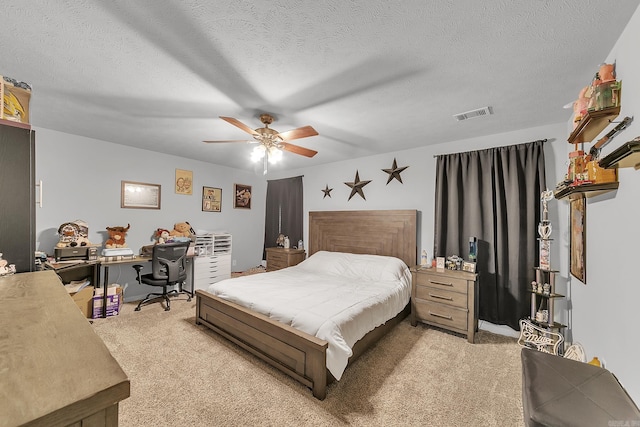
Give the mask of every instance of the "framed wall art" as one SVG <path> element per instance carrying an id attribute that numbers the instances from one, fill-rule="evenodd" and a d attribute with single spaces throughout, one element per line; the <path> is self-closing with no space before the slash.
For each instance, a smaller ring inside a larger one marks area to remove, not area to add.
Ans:
<path id="1" fill-rule="evenodd" d="M 192 191 L 193 181 L 193 172 L 191 171 L 176 169 L 175 178 L 175 192 L 178 194 L 191 195 L 193 190 Z"/>
<path id="2" fill-rule="evenodd" d="M 202 201 L 202 211 L 207 212 L 221 212 L 222 189 L 220 188 L 209 187 L 203 186 Z"/>
<path id="3" fill-rule="evenodd" d="M 586 202 L 584 197 L 581 197 L 570 200 L 570 270 L 571 274 L 581 281 L 586 284 Z"/>
<path id="4" fill-rule="evenodd" d="M 234 208 L 251 209 L 251 201 L 252 193 L 251 195 L 252 188 L 251 186 L 239 184 L 234 184 Z"/>
<path id="5" fill-rule="evenodd" d="M 121 208 L 155 209 L 161 209 L 161 185 L 126 181 L 121 181 Z"/>

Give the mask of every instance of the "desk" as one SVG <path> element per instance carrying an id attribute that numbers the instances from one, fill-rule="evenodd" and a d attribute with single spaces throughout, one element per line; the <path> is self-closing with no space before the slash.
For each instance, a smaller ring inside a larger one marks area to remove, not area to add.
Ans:
<path id="1" fill-rule="evenodd" d="M 106 317 L 106 313 L 108 296 L 107 288 L 109 284 L 109 268 L 112 266 L 128 265 L 143 264 L 146 262 L 152 262 L 152 256 L 137 256 L 136 258 L 113 261 L 106 261 L 100 260 L 98 265 L 104 267 L 103 289 L 104 289 L 103 295 L 102 318 Z M 184 291 L 180 284 L 180 290 L 189 293 L 193 298 L 194 294 L 194 285 L 192 280 L 190 288 L 190 291 Z M 190 261 L 194 256 L 187 256 L 187 264 L 194 264 Z M 98 267 L 97 284 L 100 280 L 100 267 Z M 188 265 L 187 270 L 190 268 Z"/>
<path id="2" fill-rule="evenodd" d="M 53 270 L 29 273 L 22 273 L 0 278 L 0 301 L 4 302 L 0 315 L 3 335 L 0 350 L 0 396 L 3 396 L 0 424 L 9 426 L 36 425 L 42 426 L 65 425 L 117 426 L 118 402 L 130 396 L 130 381 L 104 343 L 68 295 Z"/>
<path id="3" fill-rule="evenodd" d="M 152 260 L 152 256 L 136 256 L 136 258 L 113 261 L 106 261 L 101 259 L 89 261 L 63 262 L 49 262 L 45 263 L 45 269 L 54 270 L 64 283 L 83 279 L 87 277 L 91 277 L 92 286 L 99 287 L 101 282 L 104 289 L 103 296 L 102 317 L 106 317 L 106 312 L 108 296 L 107 288 L 109 284 L 109 268 L 113 266 L 143 264 Z M 192 256 L 187 256 L 187 262 L 191 267 L 187 266 L 188 270 L 193 268 Z M 186 291 L 193 297 L 194 293 L 194 285 L 192 280 L 190 290 Z M 104 279 L 101 281 L 101 267 L 104 267 Z"/>
<path id="4" fill-rule="evenodd" d="M 62 282 L 67 283 L 84 279 L 90 277 L 92 286 L 98 286 L 99 280 L 99 262 L 95 260 L 89 261 L 77 260 L 79 261 L 67 262 L 47 262 L 44 264 L 44 268 L 50 270 L 54 270 L 55 272 L 60 278 Z"/>

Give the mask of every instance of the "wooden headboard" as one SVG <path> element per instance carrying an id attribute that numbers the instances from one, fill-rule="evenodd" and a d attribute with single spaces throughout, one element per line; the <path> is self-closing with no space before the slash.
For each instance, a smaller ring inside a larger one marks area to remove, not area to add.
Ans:
<path id="1" fill-rule="evenodd" d="M 362 254 L 371 254 L 397 257 L 401 259 L 410 267 L 417 265 L 417 210 L 367 210 L 365 211 L 331 211 L 309 212 L 309 256 L 321 250 Z"/>

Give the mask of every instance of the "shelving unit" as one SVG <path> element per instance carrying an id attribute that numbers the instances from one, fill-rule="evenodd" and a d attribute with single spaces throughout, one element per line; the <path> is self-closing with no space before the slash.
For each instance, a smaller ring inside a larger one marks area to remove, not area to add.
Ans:
<path id="1" fill-rule="evenodd" d="M 597 111 L 590 111 L 580 122 L 570 135 L 567 141 L 571 144 L 577 144 L 586 142 L 590 142 L 604 130 L 620 113 L 620 106 L 616 106 Z"/>
<path id="2" fill-rule="evenodd" d="M 556 192 L 553 196 L 557 199 L 562 199 L 567 198 L 571 199 L 581 197 L 584 195 L 586 197 L 593 197 L 613 191 L 617 190 L 619 186 L 619 182 L 610 182 L 612 183 L 594 184 L 586 184 L 574 186 L 570 186 Z"/>
<path id="3" fill-rule="evenodd" d="M 193 290 L 200 289 L 206 290 L 212 284 L 231 277 L 231 268 L 232 238 L 231 234 L 225 233 L 210 233 L 206 234 L 196 235 L 194 264 L 193 273 Z"/>
<path id="4" fill-rule="evenodd" d="M 563 298 L 566 296 L 555 293 L 555 275 L 559 272 L 555 270 L 545 270 L 536 266 L 536 279 L 535 283 L 536 289 L 530 289 L 531 295 L 531 315 L 529 320 L 540 327 L 559 330 L 567 326 L 554 321 L 554 301 L 559 298 Z M 538 319 L 537 314 L 546 311 L 548 314 L 546 320 Z M 544 289 L 545 285 L 550 286 L 546 292 Z M 543 291 L 538 291 L 542 287 Z"/>
<path id="5" fill-rule="evenodd" d="M 640 169 L 640 140 L 636 137 L 635 139 L 624 144 L 599 161 L 600 166 L 607 169 L 614 168 L 623 168 L 632 167 L 637 170 Z"/>
<path id="6" fill-rule="evenodd" d="M 555 321 L 555 301 L 565 296 L 555 292 L 555 278 L 558 271 L 551 269 L 550 263 L 551 257 L 551 241 L 550 237 L 552 229 L 548 216 L 548 203 L 553 197 L 552 193 L 547 190 L 541 194 L 543 208 L 542 219 L 538 227 L 539 239 L 539 267 L 534 267 L 535 273 L 535 280 L 531 284 L 529 291 L 531 295 L 530 316 L 520 320 L 520 336 L 518 342 L 521 346 L 555 354 L 562 354 L 564 339 L 563 330 L 567 326 Z"/>

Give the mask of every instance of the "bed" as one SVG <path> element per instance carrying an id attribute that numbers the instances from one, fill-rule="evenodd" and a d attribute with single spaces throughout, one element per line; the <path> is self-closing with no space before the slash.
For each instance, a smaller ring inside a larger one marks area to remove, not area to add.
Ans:
<path id="1" fill-rule="evenodd" d="M 329 349 L 329 342 L 310 333 L 292 326 L 297 322 L 284 323 L 250 308 L 251 304 L 234 302 L 235 295 L 224 295 L 230 288 L 228 283 L 222 285 L 222 290 L 196 291 L 196 323 L 204 325 L 312 389 L 313 395 L 319 399 L 325 399 L 327 384 L 337 377 L 327 367 L 335 357 Z M 321 258 L 325 252 L 337 252 L 349 254 L 366 254 L 399 258 L 409 267 L 416 264 L 416 234 L 417 210 L 388 210 L 383 211 L 338 211 L 309 213 L 309 240 L 308 253 L 310 262 L 316 254 Z M 389 320 L 367 333 L 351 346 L 349 364 L 404 318 L 409 313 L 408 304 L 402 303 L 396 315 L 391 314 Z M 295 266 L 275 272 L 256 275 L 288 282 L 296 272 L 308 274 L 317 264 L 310 269 L 305 260 L 297 271 Z"/>

